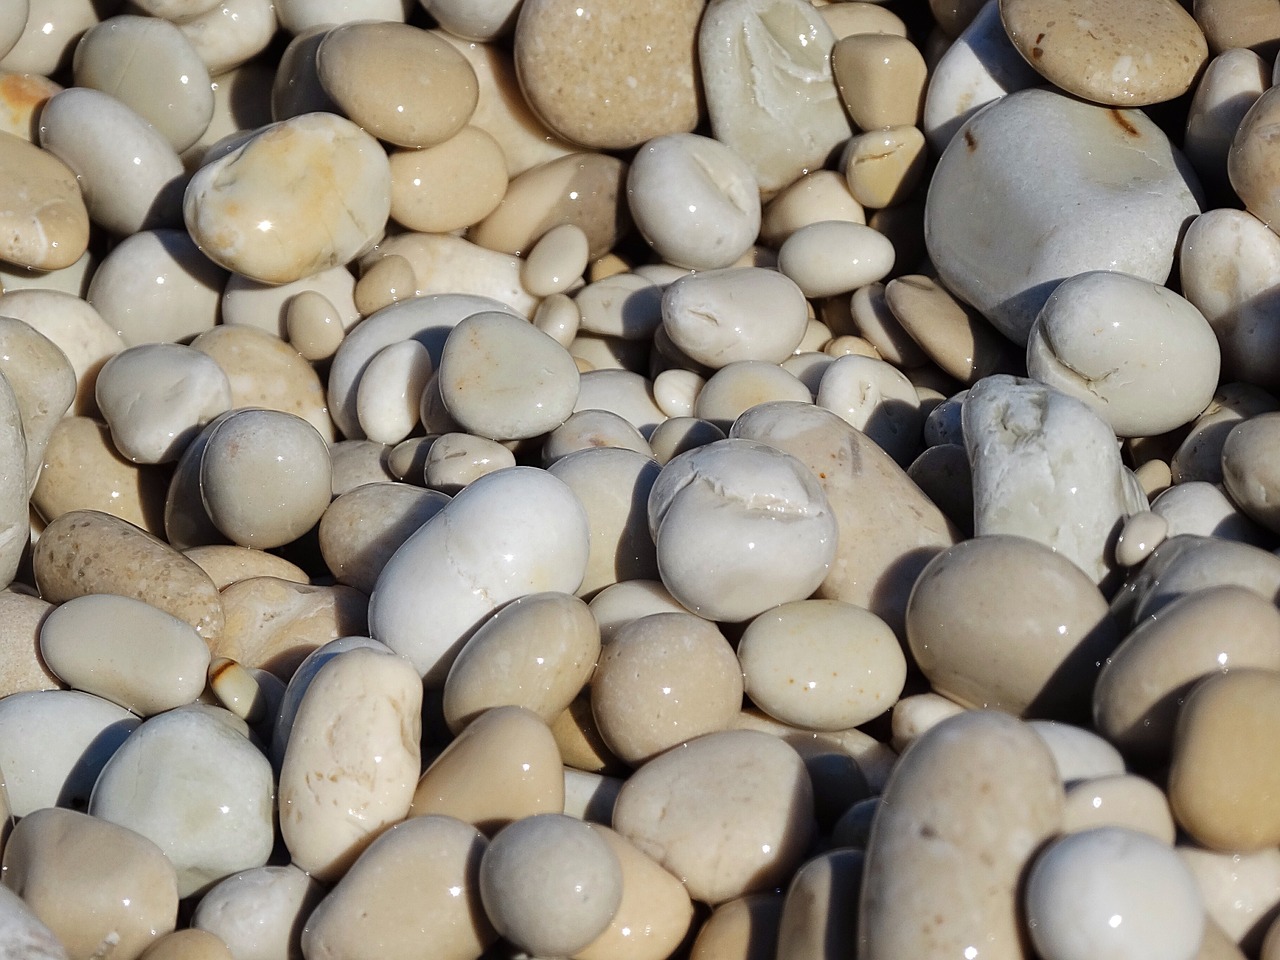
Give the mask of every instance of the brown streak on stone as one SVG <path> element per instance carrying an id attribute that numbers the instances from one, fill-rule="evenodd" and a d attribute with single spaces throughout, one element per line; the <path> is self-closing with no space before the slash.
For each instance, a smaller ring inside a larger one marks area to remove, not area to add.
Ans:
<path id="1" fill-rule="evenodd" d="M 970 151 L 976 151 L 977 143 L 976 139 L 970 130 L 965 130 L 964 134 L 963 134 L 965 142 Z"/>
<path id="2" fill-rule="evenodd" d="M 1138 129 L 1127 119 L 1119 109 L 1111 109 L 1110 114 L 1116 124 L 1128 135 L 1134 137 L 1140 136 Z"/>

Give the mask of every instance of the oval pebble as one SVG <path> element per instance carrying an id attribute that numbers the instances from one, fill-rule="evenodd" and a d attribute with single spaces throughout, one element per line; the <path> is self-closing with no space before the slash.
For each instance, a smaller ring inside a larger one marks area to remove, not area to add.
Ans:
<path id="1" fill-rule="evenodd" d="M 895 255 L 892 243 L 882 234 L 868 226 L 835 220 L 807 224 L 792 234 L 778 249 L 778 270 L 796 283 L 807 297 L 819 298 L 850 292 L 884 278 L 893 267 Z"/>
<path id="2" fill-rule="evenodd" d="M 674 344 L 692 359 L 715 369 L 740 360 L 761 360 L 778 363 L 790 356 L 803 338 L 807 321 L 804 293 L 792 280 L 776 272 L 753 266 L 702 272 L 674 282 L 662 293 L 662 324 Z"/>

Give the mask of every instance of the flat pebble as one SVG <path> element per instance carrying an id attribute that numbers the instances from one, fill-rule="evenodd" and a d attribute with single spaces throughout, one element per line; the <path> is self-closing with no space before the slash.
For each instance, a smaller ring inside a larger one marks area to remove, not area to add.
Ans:
<path id="1" fill-rule="evenodd" d="M 1205 922 L 1200 896 L 1193 876 L 1169 846 L 1141 833 L 1121 827 L 1100 827 L 1058 839 L 1037 857 L 1028 875 L 1024 901 L 1031 938 L 1038 952 L 1048 960 L 1085 960 L 1109 954 L 1141 960 L 1194 960 L 1198 955 Z"/>
<path id="2" fill-rule="evenodd" d="M 683 881 L 691 897 L 712 906 L 749 893 L 769 890 L 791 874 L 803 856 L 813 832 L 811 784 L 799 755 L 780 739 L 757 731 L 737 730 L 707 734 L 651 760 L 628 779 L 617 799 L 613 828 Z"/>
<path id="3" fill-rule="evenodd" d="M 993 373 L 1015 373 L 1024 362 L 1005 337 L 1001 336 L 982 315 L 957 299 L 935 279 L 920 275 L 905 275 L 893 279 L 884 287 L 884 298 L 891 315 L 924 354 L 948 374 L 967 385 Z"/>

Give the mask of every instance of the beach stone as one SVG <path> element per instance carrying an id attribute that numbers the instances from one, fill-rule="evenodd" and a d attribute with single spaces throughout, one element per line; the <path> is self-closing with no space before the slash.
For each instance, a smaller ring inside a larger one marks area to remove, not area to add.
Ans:
<path id="1" fill-rule="evenodd" d="M 279 784 L 280 831 L 295 864 L 323 883 L 338 880 L 379 833 L 408 814 L 420 763 L 421 704 L 422 689 L 419 677 L 405 658 L 371 649 L 353 649 L 337 654 L 322 665 L 306 688 L 291 727 L 280 771 Z"/>
<path id="2" fill-rule="evenodd" d="M 89 805 L 89 814 L 135 831 L 158 845 L 177 871 L 178 896 L 187 897 L 240 870 L 265 864 L 272 850 L 274 785 L 270 763 L 254 745 L 224 719 L 225 712 L 186 707 L 150 718 L 135 730 L 102 769 Z"/>
<path id="3" fill-rule="evenodd" d="M 235 960 L 235 956 L 221 939 L 210 933 L 195 929 L 184 929 L 167 934 L 157 939 L 139 956 L 139 960 Z"/>
<path id="4" fill-rule="evenodd" d="M 354 301 L 356 279 L 344 264 L 326 269 L 287 284 L 265 284 L 235 273 L 226 277 L 221 296 L 221 317 L 223 325 L 243 325 L 254 326 L 283 340 L 289 339 L 289 314 L 294 301 L 306 294 L 316 294 L 323 298 L 334 312 L 332 317 L 345 335 L 363 318 Z"/>
<path id="5" fill-rule="evenodd" d="M 0 935 L 3 939 L 0 956 L 7 960 L 69 960 L 69 954 L 53 933 L 18 896 L 6 887 L 0 887 Z"/>
<path id="6" fill-rule="evenodd" d="M 371 594 L 382 569 L 401 544 L 449 502 L 448 495 L 400 483 L 378 482 L 364 484 L 338 496 L 326 510 L 319 524 L 320 549 L 327 565 L 339 582 Z"/>
<path id="7" fill-rule="evenodd" d="M 1124 774 L 1125 762 L 1120 752 L 1105 739 L 1082 726 L 1051 720 L 1029 720 L 1028 724 L 1050 749 L 1064 787 L 1083 780 Z"/>
<path id="8" fill-rule="evenodd" d="M 1257 546 L 1266 546 L 1270 541 L 1270 533 L 1246 515 L 1224 494 L 1222 486 L 1199 480 L 1190 480 L 1174 484 L 1158 495 L 1151 505 L 1151 511 L 1166 521 L 1168 529 L 1160 541 L 1181 534 L 1193 534 L 1237 541 Z M 1151 543 L 1152 550 L 1160 544 Z"/>
<path id="9" fill-rule="evenodd" d="M 980 537 L 990 534 L 1011 534 L 1038 540 L 1078 566 L 1099 584 L 1111 577 L 1114 560 L 1110 546 L 1128 510 L 1119 451 L 1112 430 L 1083 402 L 1037 382 L 999 374 L 985 379 L 969 389 L 962 411 L 965 440 L 973 476 L 975 533 Z"/>
<path id="10" fill-rule="evenodd" d="M 310 576 L 294 563 L 276 555 L 250 548 L 227 544 L 213 544 L 184 549 L 183 553 L 203 569 L 210 577 L 219 591 L 241 580 L 258 577 L 272 577 L 303 585 L 310 582 Z"/>
<path id="11" fill-rule="evenodd" d="M 87 249 L 89 218 L 75 174 L 57 156 L 7 132 L 0 135 L 0 184 L 4 185 L 0 198 L 0 234 L 5 240 L 0 246 L 0 258 L 21 267 L 42 270 L 60 269 L 74 264 Z"/>
<path id="12" fill-rule="evenodd" d="M 0 590 L 0 698 L 19 692 L 59 689 L 65 686 L 44 662 L 39 650 L 39 633 L 42 622 L 55 606 L 35 596 L 12 588 Z"/>
<path id="13" fill-rule="evenodd" d="M 1009 37 L 1028 62 L 1056 87 L 1087 100 L 1109 106 L 1137 107 L 1171 100 L 1188 90 L 1208 57 L 1208 44 L 1197 22 L 1176 0 L 1143 0 L 1127 8 L 1125 17 L 1117 17 L 1104 0 L 1067 4 L 1037 0 L 1000 0 L 1000 13 Z"/>
<path id="14" fill-rule="evenodd" d="M 357 291 L 362 311 L 368 313 L 401 299 L 420 297 L 436 294 L 469 294 L 497 300 L 512 312 L 526 318 L 533 313 L 538 301 L 521 284 L 521 259 L 515 255 L 490 249 L 459 236 L 424 233 L 404 232 L 386 238 L 366 257 L 363 266 L 368 284 L 358 284 Z M 392 261 L 385 274 L 379 275 L 378 261 L 395 256 L 405 262 Z"/>
<path id="15" fill-rule="evenodd" d="M 829 951 L 855 951 L 857 941 L 857 915 L 855 910 L 842 909 L 842 904 L 857 903 L 864 861 L 863 850 L 837 849 L 821 854 L 807 861 L 796 873 L 787 889 L 778 931 L 777 960 L 802 960 L 809 957 L 821 957 Z"/>
<path id="16" fill-rule="evenodd" d="M 369 845 L 338 884 L 306 919 L 300 945 L 306 957 L 316 960 L 331 960 L 381 957 L 387 960 L 412 960 L 427 953 L 442 960 L 473 960 L 497 938 L 480 902 L 479 867 L 489 841 L 473 827 L 448 816 L 417 817 L 391 826 Z"/>
<path id="17" fill-rule="evenodd" d="M 830 153 L 853 133 L 831 73 L 830 54 L 836 37 L 816 10 L 801 0 L 711 0 L 698 30 L 698 54 L 708 113 L 715 138 L 736 151 L 750 166 L 763 193 L 773 194 L 808 172 L 822 167 Z"/>
<path id="18" fill-rule="evenodd" d="M 1268 927 L 1280 913 L 1280 853 L 1272 849 L 1251 853 L 1209 851 L 1185 842 L 1176 847 L 1178 854 L 1196 877 L 1208 918 L 1248 955 L 1259 949 Z"/>
<path id="19" fill-rule="evenodd" d="M 1102 826 L 1119 826 L 1145 833 L 1170 846 L 1175 842 L 1176 828 L 1168 802 L 1162 790 L 1150 781 L 1134 774 L 1121 773 L 1082 781 L 1067 786 L 1063 826 L 1063 833 L 1078 832 Z"/>
<path id="20" fill-rule="evenodd" d="M 1280 528 L 1280 515 L 1274 505 L 1278 493 L 1276 467 L 1272 451 L 1277 433 L 1280 429 L 1280 412 L 1259 414 L 1244 421 L 1235 426 L 1228 435 L 1222 451 L 1223 481 L 1225 489 L 1232 499 L 1247 515 L 1273 532 Z"/>
<path id="21" fill-rule="evenodd" d="M 762 360 L 778 364 L 794 352 L 804 335 L 806 321 L 805 294 L 795 282 L 781 273 L 757 267 L 733 267 L 696 273 L 673 282 L 661 294 L 662 327 L 676 347 L 693 360 L 715 370 L 740 360 Z"/>
<path id="22" fill-rule="evenodd" d="M 797 868 L 814 830 L 811 781 L 799 754 L 778 737 L 752 730 L 731 730 L 707 734 L 653 759 L 631 775 L 622 788 L 615 807 L 613 828 L 684 882 L 691 898 L 714 906 L 743 895 L 772 889 Z"/>
<path id="23" fill-rule="evenodd" d="M 406 147 L 423 148 L 444 142 L 463 129 L 474 110 L 478 94 L 475 73 L 462 55 L 430 32 L 394 21 L 344 23 L 327 32 L 316 50 L 316 68 L 321 85 L 346 116 L 376 138 Z"/>
<path id="24" fill-rule="evenodd" d="M 224 618 L 220 595 L 208 576 L 193 562 L 157 538 L 119 518 L 92 510 L 73 510 L 48 523 L 33 553 L 34 574 L 42 596 L 54 604 L 93 593 L 115 594 L 141 600 L 190 624 L 206 642 L 214 642 L 222 633 Z"/>
<path id="25" fill-rule="evenodd" d="M 1055 764 L 1047 748 L 1027 726 L 1004 714 L 973 710 L 940 723 L 922 736 L 898 762 L 869 835 L 859 909 L 859 955 L 866 960 L 887 960 L 936 952 L 959 956 L 976 942 L 982 944 L 982 955 L 993 960 L 1015 960 L 1024 956 L 1018 901 L 1020 877 L 1037 848 L 1060 829 L 1064 799 Z"/>
<path id="26" fill-rule="evenodd" d="M 1024 345 L 1036 315 L 1060 279 L 1097 268 L 1131 274 L 1158 284 L 1167 280 L 1182 227 L 1199 212 L 1199 187 L 1189 166 L 1156 125 L 1140 113 L 1089 105 L 1045 88 L 1012 93 L 968 122 L 944 152 L 931 181 L 925 211 L 926 243 L 942 282 L 959 297 L 973 305 L 1010 339 Z M 1055 206 L 1059 196 L 1075 213 L 1059 225 L 1048 242 L 1040 243 L 1044 205 Z M 1031 122 L 1040 133 L 1032 139 L 1023 134 Z"/>
<path id="27" fill-rule="evenodd" d="M 1228 157 L 1228 175 L 1232 186 L 1243 202 L 1247 210 L 1273 229 L 1280 219 L 1280 166 L 1271 147 L 1270 134 L 1280 116 L 1280 97 L 1272 86 L 1259 97 L 1244 116 L 1236 133 Z"/>
<path id="28" fill-rule="evenodd" d="M 64 89 L 62 85 L 45 76 L 0 69 L 0 131 L 14 135 L 30 143 L 37 143 L 39 138 L 38 112 L 52 96 Z M 0 50 L 5 45 L 0 39 Z M 23 0 L 18 0 L 17 6 L 21 6 Z"/>
<path id="29" fill-rule="evenodd" d="M 920 449 L 924 416 L 916 389 L 902 372 L 886 361 L 867 356 L 848 355 L 838 357 L 824 369 L 814 403 L 819 407 L 831 410 L 868 436 L 904 468 L 914 460 Z"/>
<path id="30" fill-rule="evenodd" d="M 1264 0 L 1195 0 L 1193 7 L 1194 16 L 1206 35 L 1212 51 L 1217 54 L 1229 49 L 1243 47 L 1251 49 L 1265 58 L 1274 58 L 1280 49 L 1280 13 Z"/>
<path id="31" fill-rule="evenodd" d="M 45 459 L 44 455 L 51 435 L 75 399 L 77 388 L 75 372 L 65 354 L 55 343 L 25 322 L 0 316 L 0 373 L 11 388 L 18 410 L 26 449 L 25 468 L 28 490 L 34 490 Z"/>
<path id="32" fill-rule="evenodd" d="M 744 960 L 760 960 L 773 955 L 773 946 L 778 941 L 784 902 L 782 895 L 776 891 L 740 897 L 717 906 L 701 925 L 689 953 L 690 960 L 709 960 L 732 957 Z"/>
<path id="33" fill-rule="evenodd" d="M 500 203 L 508 185 L 507 164 L 500 145 L 490 134 L 475 126 L 466 126 L 447 140 L 420 150 L 395 150 L 389 156 L 391 175 L 391 215 L 396 221 L 413 230 L 442 233 L 470 226 L 487 217 Z"/>
<path id="34" fill-rule="evenodd" d="M 1107 602 L 1088 577 L 1061 554 L 1032 540 L 1008 535 L 985 535 L 955 545 L 932 560 L 917 580 L 906 615 L 906 633 L 913 656 L 935 691 L 967 707 L 1001 710 L 1016 715 L 1071 720 L 1082 719 L 1101 664 L 1119 641 L 1118 631 L 1108 615 Z M 997 621 L 987 616 L 997 582 L 1002 615 Z M 1010 592 L 1012 583 L 1025 583 L 1025 588 Z"/>
<path id="35" fill-rule="evenodd" d="M 4 853 L 5 887 L 16 892 L 74 956 L 110 955 L 136 957 L 153 942 L 173 930 L 177 921 L 178 897 L 175 869 L 157 845 L 131 830 L 72 810 L 45 808 L 25 815 L 8 839 Z"/>
<path id="36" fill-rule="evenodd" d="M 365 252 L 380 236 L 390 211 L 390 173 L 386 155 L 375 139 L 348 120 L 327 113 L 302 115 L 265 128 L 233 152 L 201 168 L 188 184 L 183 201 L 184 219 L 191 234 L 206 255 L 228 269 L 265 283 L 288 283 L 331 266 L 346 263 Z M 295 188 L 299 183 L 307 185 L 301 193 Z"/>
<path id="37" fill-rule="evenodd" d="M 1221 52 L 1210 61 L 1197 85 L 1188 114 L 1183 149 L 1205 186 L 1220 193 L 1230 189 L 1227 167 L 1227 160 L 1234 137 L 1244 116 L 1252 105 L 1271 84 L 1270 65 L 1248 48 L 1238 47 Z"/>
<path id="38" fill-rule="evenodd" d="M 825 220 L 841 220 L 865 225 L 867 215 L 860 203 L 850 194 L 846 178 L 835 170 L 817 169 L 801 177 L 780 191 L 763 207 L 759 242 L 775 249 L 800 227 Z"/>
<path id="39" fill-rule="evenodd" d="M 681 0 L 662 0 L 638 8 L 612 0 L 593 0 L 589 5 L 565 0 L 529 0 L 521 9 L 514 36 L 514 60 L 520 86 L 531 108 L 550 129 L 565 139 L 590 148 L 622 150 L 658 136 L 692 131 L 700 120 L 700 104 L 695 45 L 703 4 Z"/>
<path id="40" fill-rule="evenodd" d="M 885 32 L 867 32 L 842 36 L 831 50 L 831 67 L 841 96 L 853 122 L 864 131 L 899 125 L 912 126 L 920 122 L 927 82 L 927 68 L 920 50 L 904 37 Z"/>
<path id="41" fill-rule="evenodd" d="M 286 866 L 263 866 L 240 872 L 219 882 L 201 897 L 191 918 L 191 928 L 214 936 L 229 948 L 232 957 L 300 957 L 300 938 L 306 918 L 324 894 L 324 887 L 293 864 Z"/>

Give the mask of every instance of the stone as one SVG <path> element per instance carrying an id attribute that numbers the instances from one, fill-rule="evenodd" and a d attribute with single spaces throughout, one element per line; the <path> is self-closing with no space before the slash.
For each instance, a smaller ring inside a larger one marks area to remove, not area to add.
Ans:
<path id="1" fill-rule="evenodd" d="M 4 184 L 0 231 L 6 241 L 0 247 L 0 258 L 21 267 L 42 270 L 60 269 L 74 264 L 87 249 L 89 221 L 86 208 L 73 172 L 56 156 L 6 132 L 0 138 L 0 183 Z"/>
<path id="2" fill-rule="evenodd" d="M 894 254 L 892 243 L 882 234 L 868 226 L 840 221 L 822 221 L 799 228 L 779 246 L 777 269 L 796 283 L 808 298 L 819 298 L 848 293 L 884 278 L 893 266 Z"/>
<path id="3" fill-rule="evenodd" d="M 778 940 L 784 900 L 778 892 L 752 894 L 716 906 L 700 928 L 689 953 L 690 960 L 712 960 L 719 957 L 740 957 L 744 960 L 757 960 L 773 955 L 772 947 Z"/>
<path id="4" fill-rule="evenodd" d="M 300 956 L 300 938 L 305 921 L 324 894 L 323 886 L 295 865 L 259 867 L 240 872 L 219 882 L 201 897 L 191 918 L 191 929 L 206 932 L 234 951 L 230 956 L 293 957 Z"/>
<path id="5" fill-rule="evenodd" d="M 266 49 L 278 25 L 273 3 L 268 0 L 224 0 L 221 4 L 203 14 L 185 20 L 179 25 L 208 69 L 211 76 L 217 76 L 241 66 Z"/>
<path id="6" fill-rule="evenodd" d="M 0 698 L 19 692 L 59 689 L 64 686 L 43 661 L 39 651 L 39 634 L 41 623 L 54 606 L 38 597 L 11 588 L 0 591 L 0 670 Z"/>
<path id="7" fill-rule="evenodd" d="M 364 484 L 339 495 L 326 510 L 319 524 L 320 549 L 327 565 L 339 582 L 371 594 L 382 569 L 401 545 L 450 501 L 448 495 L 400 483 L 377 482 Z"/>
<path id="8" fill-rule="evenodd" d="M 696 273 L 671 283 L 661 294 L 662 326 L 674 345 L 693 360 L 715 370 L 740 360 L 760 360 L 778 364 L 793 353 L 804 335 L 806 321 L 805 294 L 794 281 L 777 272 L 755 267 L 732 267 Z"/>
<path id="9" fill-rule="evenodd" d="M 157 939 L 139 956 L 139 960 L 234 960 L 234 956 L 226 944 L 214 935 L 201 930 L 186 929 L 170 933 Z"/>
<path id="10" fill-rule="evenodd" d="M 1269 65 L 1250 49 L 1237 47 L 1221 52 L 1209 62 L 1196 86 L 1188 114 L 1183 149 L 1206 188 L 1221 192 L 1230 188 L 1227 170 L 1227 158 L 1236 132 L 1246 112 L 1270 85 Z"/>
<path id="11" fill-rule="evenodd" d="M 279 556 L 250 548 L 224 544 L 216 544 L 189 548 L 183 551 L 187 557 L 197 563 L 210 577 L 219 591 L 242 580 L 259 577 L 270 577 L 300 584 L 310 583 L 309 575 L 295 564 Z"/>
<path id="12" fill-rule="evenodd" d="M 1195 875 L 1203 900 L 1207 917 L 1247 954 L 1257 951 L 1269 925 L 1280 912 L 1280 857 L 1274 849 L 1252 853 L 1222 853 L 1210 851 L 1185 843 L 1176 847 L 1178 854 Z"/>
<path id="13" fill-rule="evenodd" d="M 831 53 L 831 68 L 842 99 L 854 124 L 864 131 L 899 125 L 913 126 L 920 122 L 927 83 L 927 66 L 919 49 L 905 37 L 886 32 L 872 32 L 843 35 L 833 47 Z"/>
<path id="14" fill-rule="evenodd" d="M 916 389 L 902 372 L 884 360 L 862 355 L 845 355 L 837 358 L 824 369 L 814 403 L 819 407 L 830 410 L 864 433 L 903 467 L 909 466 L 919 452 L 924 416 Z"/>
<path id="15" fill-rule="evenodd" d="M 1165 793 L 1150 781 L 1134 774 L 1122 773 L 1078 782 L 1067 787 L 1063 826 L 1063 833 L 1079 832 L 1103 826 L 1119 826 L 1145 833 L 1170 846 L 1175 842 L 1176 829 Z"/>
<path id="16" fill-rule="evenodd" d="M 1274 58 L 1280 49 L 1280 15 L 1266 0 L 1196 0 L 1192 8 L 1197 21 L 1205 33 L 1213 53 L 1218 54 L 1229 49 L 1243 47 L 1251 49 L 1267 59 Z"/>
<path id="17" fill-rule="evenodd" d="M 1271 453 L 1276 432 L 1280 425 L 1280 412 L 1259 414 L 1236 425 L 1228 435 L 1222 451 L 1223 484 L 1230 497 L 1247 515 L 1273 532 L 1280 526 L 1280 516 L 1274 505 L 1277 494 L 1276 464 Z"/>
<path id="18" fill-rule="evenodd" d="M 507 163 L 500 144 L 480 127 L 467 125 L 447 140 L 420 150 L 395 150 L 389 156 L 391 176 L 391 218 L 412 230 L 433 233 L 446 233 L 477 224 L 496 209 L 508 187 Z"/>

